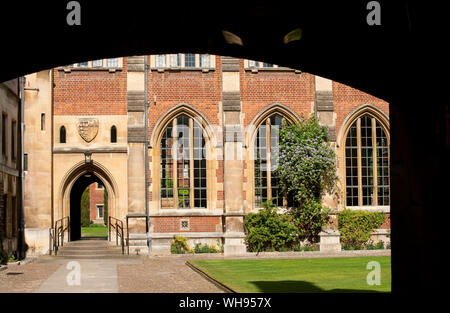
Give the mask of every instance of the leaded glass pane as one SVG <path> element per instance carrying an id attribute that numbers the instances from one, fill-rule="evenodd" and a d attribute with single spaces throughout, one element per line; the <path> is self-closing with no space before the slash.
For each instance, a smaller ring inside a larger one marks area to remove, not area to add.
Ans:
<path id="1" fill-rule="evenodd" d="M 165 54 L 161 54 L 159 55 L 155 55 L 155 66 L 158 67 L 165 67 L 166 65 L 166 56 Z"/>
<path id="2" fill-rule="evenodd" d="M 210 55 L 208 54 L 201 54 L 200 57 L 200 67 L 202 67 L 209 68 L 210 66 Z"/>
<path id="3" fill-rule="evenodd" d="M 345 153 L 346 171 L 346 200 L 347 206 L 358 206 L 358 178 L 357 155 L 357 129 L 356 122 L 351 126 L 346 139 Z"/>
<path id="4" fill-rule="evenodd" d="M 118 67 L 118 58 L 111 58 L 106 60 L 107 62 L 107 67 Z"/>
<path id="5" fill-rule="evenodd" d="M 186 53 L 188 54 L 185 54 L 185 67 L 195 67 L 195 54 L 190 53 Z"/>

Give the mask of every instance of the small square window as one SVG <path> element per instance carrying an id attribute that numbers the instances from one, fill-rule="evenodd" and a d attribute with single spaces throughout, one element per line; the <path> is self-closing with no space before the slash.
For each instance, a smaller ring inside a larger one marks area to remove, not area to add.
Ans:
<path id="1" fill-rule="evenodd" d="M 188 54 L 185 54 L 185 67 L 195 67 L 195 54 L 190 53 L 186 53 Z"/>
<path id="2" fill-rule="evenodd" d="M 86 61 L 87 62 L 82 62 L 78 63 L 78 67 L 87 67 L 88 66 L 88 62 Z"/>
<path id="3" fill-rule="evenodd" d="M 179 67 L 180 65 L 180 54 L 171 54 L 170 57 L 170 66 L 173 67 Z"/>
<path id="4" fill-rule="evenodd" d="M 103 61 L 101 58 L 100 60 L 96 60 L 92 61 L 92 66 L 95 67 L 101 67 L 103 65 Z"/>
<path id="5" fill-rule="evenodd" d="M 166 55 L 164 54 L 159 54 L 161 55 L 156 55 L 155 58 L 155 63 L 156 67 L 165 67 L 166 65 Z"/>
<path id="6" fill-rule="evenodd" d="M 208 54 L 201 54 L 200 57 L 200 67 L 202 67 L 209 68 L 210 66 L 210 55 Z"/>
<path id="7" fill-rule="evenodd" d="M 259 66 L 259 62 L 258 61 L 250 60 L 248 62 L 248 66 L 251 67 L 257 67 Z"/>
<path id="8" fill-rule="evenodd" d="M 109 58 L 111 59 L 107 59 L 107 67 L 118 67 L 118 58 Z"/>

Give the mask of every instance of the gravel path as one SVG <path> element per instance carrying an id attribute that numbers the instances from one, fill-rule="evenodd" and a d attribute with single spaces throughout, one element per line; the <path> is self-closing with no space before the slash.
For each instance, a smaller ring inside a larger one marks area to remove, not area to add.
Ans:
<path id="1" fill-rule="evenodd" d="M 33 263 L 17 265 L 8 265 L 7 269 L 0 271 L 0 293 L 27 293 L 32 292 L 40 287 L 41 284 L 58 269 L 61 265 L 56 263 L 44 264 L 39 264 L 33 262 Z"/>

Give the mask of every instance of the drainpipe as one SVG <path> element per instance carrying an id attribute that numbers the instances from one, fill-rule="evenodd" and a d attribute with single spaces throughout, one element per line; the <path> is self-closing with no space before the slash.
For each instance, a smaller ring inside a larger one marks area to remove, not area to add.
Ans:
<path id="1" fill-rule="evenodd" d="M 145 171 L 145 204 L 146 226 L 147 246 L 151 251 L 151 241 L 149 231 L 149 209 L 148 200 L 149 183 L 148 174 L 149 170 L 148 157 L 148 110 L 149 106 L 148 97 L 148 67 L 147 60 L 148 56 L 145 54 L 144 61 L 144 104 L 145 108 L 144 112 L 145 128 L 145 140 L 144 149 Z"/>
<path id="2" fill-rule="evenodd" d="M 25 220 L 24 215 L 24 126 L 25 128 L 24 119 L 24 97 L 25 81 L 25 77 L 19 77 L 19 89 L 20 98 L 19 113 L 20 123 L 19 121 L 20 129 L 20 161 L 19 165 L 20 185 L 20 190 L 21 196 L 19 212 L 18 243 L 17 241 L 18 249 L 18 259 L 21 260 L 25 259 L 26 255 L 26 247 L 24 235 Z"/>

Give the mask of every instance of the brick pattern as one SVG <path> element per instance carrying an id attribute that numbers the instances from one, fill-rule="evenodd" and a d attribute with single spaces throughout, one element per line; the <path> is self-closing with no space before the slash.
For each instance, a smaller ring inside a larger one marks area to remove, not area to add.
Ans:
<path id="1" fill-rule="evenodd" d="M 158 217 L 154 218 L 154 232 L 160 233 L 169 232 L 216 232 L 219 228 L 221 224 L 221 217 L 217 216 L 203 216 L 201 217 Z M 189 230 L 181 230 L 181 220 L 189 220 Z"/>
<path id="2" fill-rule="evenodd" d="M 198 71 L 180 71 L 178 72 L 168 71 L 160 73 L 156 71 L 149 72 L 148 79 L 148 98 L 150 103 L 149 114 L 149 139 L 157 121 L 172 108 L 181 103 L 186 103 L 202 113 L 214 126 L 219 124 L 218 116 L 219 108 L 218 104 L 222 99 L 222 78 L 220 56 L 216 56 L 216 70 L 205 73 Z M 156 105 L 154 102 L 156 95 Z"/>
<path id="3" fill-rule="evenodd" d="M 73 71 L 69 73 L 55 69 L 53 72 L 54 78 L 54 115 L 127 115 L 127 89 L 126 66 L 126 58 L 123 59 L 123 69 L 112 73 L 105 71 Z"/>
<path id="4" fill-rule="evenodd" d="M 293 72 L 279 72 L 273 71 L 267 72 L 261 71 L 254 73 L 243 70 L 243 60 L 241 60 L 241 66 L 240 78 L 241 90 L 242 112 L 245 114 L 244 127 L 248 126 L 252 119 L 267 106 L 274 103 L 279 103 L 287 106 L 293 110 L 296 114 L 308 117 L 311 112 L 311 104 L 315 101 L 314 76 L 307 73 L 297 74 Z"/>
<path id="5" fill-rule="evenodd" d="M 335 129 L 337 134 L 342 126 L 343 122 L 347 116 L 360 106 L 366 104 L 371 104 L 375 106 L 385 113 L 389 117 L 389 106 L 388 102 L 353 88 L 334 81 L 332 82 L 333 90 L 333 97 L 334 105 L 335 109 L 336 119 Z"/>

